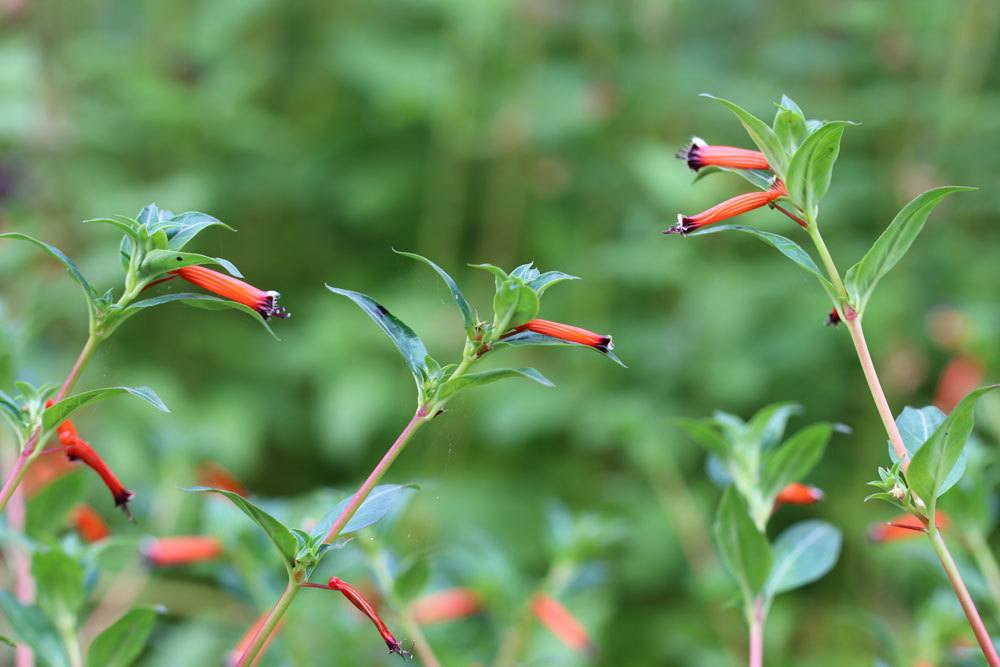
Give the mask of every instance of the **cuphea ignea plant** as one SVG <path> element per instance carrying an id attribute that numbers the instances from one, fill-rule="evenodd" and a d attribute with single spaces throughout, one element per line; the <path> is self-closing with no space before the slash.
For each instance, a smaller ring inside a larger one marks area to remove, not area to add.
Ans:
<path id="1" fill-rule="evenodd" d="M 906 255 L 935 207 L 951 194 L 972 188 L 952 186 L 938 187 L 917 196 L 901 210 L 867 252 L 843 276 L 826 245 L 820 226 L 820 205 L 829 188 L 844 131 L 852 122 L 808 120 L 793 100 L 783 96 L 771 126 L 731 101 L 715 98 L 737 116 L 762 158 L 751 164 L 746 153 L 722 148 L 703 150 L 708 147 L 697 141 L 678 156 L 700 171 L 696 179 L 719 170 L 739 174 L 761 191 L 752 202 L 747 197 L 711 208 L 702 217 L 683 218 L 673 230 L 695 236 L 734 230 L 751 234 L 769 244 L 817 279 L 834 307 L 827 323 L 845 322 L 871 394 L 889 440 L 890 465 L 879 469 L 879 479 L 871 483 L 879 490 L 870 497 L 886 501 L 912 515 L 929 538 L 989 665 L 998 667 L 1000 659 L 980 615 L 939 530 L 938 499 L 958 482 L 964 471 L 966 445 L 973 428 L 973 411 L 977 398 L 997 386 L 975 390 L 962 399 L 947 416 L 930 408 L 905 410 L 894 420 L 865 339 L 862 322 L 877 283 Z M 788 237 L 747 226 L 713 224 L 725 218 L 734 217 L 768 204 L 802 226 L 817 252 L 822 271 L 806 250 Z M 744 524 L 760 526 L 761 511 L 748 502 L 746 509 L 729 493 L 732 514 Z M 757 560 L 764 560 L 763 539 L 756 537 Z M 751 654 L 751 664 L 760 664 L 761 656 Z M 730 521 L 735 536 L 742 534 Z M 702 151 L 709 157 L 707 162 L 700 158 Z"/>

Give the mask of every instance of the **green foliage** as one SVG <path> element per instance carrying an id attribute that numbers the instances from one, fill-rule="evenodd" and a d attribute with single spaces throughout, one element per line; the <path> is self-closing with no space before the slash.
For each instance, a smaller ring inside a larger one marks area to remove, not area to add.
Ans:
<path id="1" fill-rule="evenodd" d="M 414 253 L 399 251 L 394 251 L 399 254 L 427 264 L 438 274 L 448 287 L 462 316 L 467 336 L 470 340 L 474 338 L 478 323 L 478 317 L 475 311 L 462 292 L 453 278 L 439 266 L 425 257 Z"/>
<path id="2" fill-rule="evenodd" d="M 245 305 L 228 299 L 223 299 L 212 295 L 199 293 L 170 293 L 133 302 L 123 310 L 123 316 L 116 326 L 129 317 L 143 310 L 170 303 L 180 303 L 204 310 L 236 310 L 249 316 L 266 329 L 269 334 L 276 340 L 280 340 L 266 320 L 256 310 Z"/>
<path id="3" fill-rule="evenodd" d="M 217 493 L 226 497 L 241 511 L 262 529 L 272 543 L 277 549 L 283 558 L 285 565 L 290 568 L 294 566 L 299 546 L 296 539 L 289 528 L 250 501 L 236 493 L 227 490 L 201 486 L 186 489 L 192 492 L 202 492 Z"/>
<path id="4" fill-rule="evenodd" d="M 772 125 L 773 131 L 783 145 L 785 150 L 789 155 L 793 155 L 798 147 L 805 140 L 809 133 L 804 114 L 797 104 L 790 98 L 783 95 L 777 109 Z"/>
<path id="5" fill-rule="evenodd" d="M 771 573 L 773 558 L 772 549 L 766 537 L 756 526 L 749 513 L 745 500 L 735 488 L 729 487 L 725 491 L 717 513 L 714 528 L 715 541 L 728 570 L 737 581 L 743 594 L 745 603 L 749 604 L 753 597 L 761 592 Z"/>
<path id="6" fill-rule="evenodd" d="M 728 100 L 704 93 L 701 95 L 715 100 L 728 108 L 739 120 L 756 146 L 766 157 L 771 168 L 779 177 L 784 178 L 788 161 L 788 157 L 781 140 L 767 124 L 738 105 Z"/>
<path id="7" fill-rule="evenodd" d="M 827 522 L 818 520 L 808 520 L 793 525 L 785 530 L 775 541 L 773 547 L 774 559 L 771 573 L 766 585 L 766 597 L 771 598 L 777 594 L 798 588 L 813 582 L 827 574 L 837 562 L 842 544 L 842 534 L 837 528 Z"/>
<path id="8" fill-rule="evenodd" d="M 786 185 L 791 199 L 797 203 L 801 209 L 807 212 L 807 219 L 815 219 L 819 204 L 829 188 L 834 164 L 839 154 L 841 137 L 845 128 L 849 123 L 841 120 L 824 124 L 807 137 L 793 155 L 787 172 Z"/>
<path id="9" fill-rule="evenodd" d="M 504 379 L 522 377 L 547 387 L 554 387 L 555 385 L 534 368 L 501 368 L 465 374 L 444 384 L 438 396 L 441 400 L 449 397 L 465 388 L 489 384 Z"/>
<path id="10" fill-rule="evenodd" d="M 916 239 L 933 209 L 947 196 L 956 192 L 973 190 L 974 188 L 955 186 L 945 186 L 926 191 L 912 200 L 901 210 L 860 261 L 849 269 L 845 277 L 845 283 L 852 304 L 859 315 L 864 313 L 869 299 L 877 284 L 903 257 Z"/>
<path id="11" fill-rule="evenodd" d="M 818 423 L 805 428 L 793 436 L 765 460 L 760 489 L 765 498 L 773 499 L 787 484 L 804 479 L 818 463 L 822 457 L 828 442 L 833 432 L 833 428 L 831 424 Z"/>
<path id="12" fill-rule="evenodd" d="M 127 394 L 145 401 L 162 412 L 170 412 L 164 403 L 154 391 L 147 387 L 133 387 L 119 386 L 91 390 L 75 394 L 55 403 L 44 411 L 43 423 L 46 430 L 54 429 L 77 410 L 91 402 L 105 399 L 116 395 Z"/>
<path id="13" fill-rule="evenodd" d="M 84 571 L 76 560 L 57 548 L 51 548 L 33 553 L 31 572 L 37 586 L 37 604 L 48 617 L 55 620 L 57 624 L 68 623 L 70 627 L 75 626 L 75 617 L 85 600 Z"/>
<path id="14" fill-rule="evenodd" d="M 129 611 L 94 639 L 87 656 L 87 667 L 131 667 L 142 652 L 154 627 L 158 613 L 152 608 L 137 608 Z"/>
<path id="15" fill-rule="evenodd" d="M 12 627 L 17 637 L 31 648 L 50 667 L 69 667 L 69 659 L 52 622 L 38 606 L 21 604 L 8 591 L 0 591 L 0 609 Z"/>
<path id="16" fill-rule="evenodd" d="M 148 282 L 167 273 L 187 266 L 208 264 L 219 265 L 232 275 L 238 278 L 244 277 L 231 262 L 222 258 L 175 250 L 155 249 L 146 253 L 138 271 L 138 279 L 143 283 Z"/>
<path id="17" fill-rule="evenodd" d="M 412 484 L 404 485 L 390 484 L 376 486 L 366 498 L 356 512 L 341 530 L 338 536 L 346 536 L 364 529 L 378 522 L 390 512 L 399 507 L 418 487 Z M 352 493 L 346 497 L 324 516 L 311 531 L 310 535 L 315 539 L 323 539 L 354 497 Z"/>
<path id="18" fill-rule="evenodd" d="M 75 263 L 60 250 L 52 245 L 22 233 L 8 232 L 0 234 L 0 239 L 6 238 L 26 241 L 38 247 L 57 260 L 63 265 L 76 283 L 81 287 L 88 306 L 88 311 L 93 319 L 96 312 L 98 295 L 94 289 L 89 283 Z"/>

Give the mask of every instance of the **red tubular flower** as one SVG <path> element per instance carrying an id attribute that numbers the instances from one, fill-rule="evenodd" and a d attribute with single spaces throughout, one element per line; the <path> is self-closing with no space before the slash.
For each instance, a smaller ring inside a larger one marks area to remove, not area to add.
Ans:
<path id="1" fill-rule="evenodd" d="M 226 657 L 226 667 L 235 667 L 254 639 L 265 623 L 270 614 L 270 610 L 260 615 L 242 637 Z M 283 618 L 279 621 L 274 633 L 270 634 L 255 659 L 246 667 L 253 667 L 258 664 L 266 651 L 269 645 L 280 630 L 284 623 L 285 619 Z"/>
<path id="2" fill-rule="evenodd" d="M 94 508 L 89 505 L 81 504 L 74 507 L 71 518 L 74 528 L 83 540 L 89 543 L 94 543 L 102 540 L 109 536 L 110 532 L 108 526 Z"/>
<path id="3" fill-rule="evenodd" d="M 787 504 L 806 505 L 816 503 L 824 497 L 823 491 L 819 488 L 795 482 L 783 488 L 778 494 L 775 501 L 776 505 Z"/>
<path id="4" fill-rule="evenodd" d="M 70 461 L 81 461 L 96 472 L 101 478 L 112 494 L 116 506 L 122 507 L 125 512 L 130 515 L 127 504 L 134 496 L 134 492 L 126 489 L 96 451 L 85 441 L 77 436 L 63 442 L 63 450 Z"/>
<path id="5" fill-rule="evenodd" d="M 142 551 L 143 555 L 151 565 L 158 567 L 177 566 L 213 560 L 219 557 L 223 551 L 222 543 L 214 537 L 202 536 L 175 536 L 154 539 L 145 545 Z"/>
<path id="6" fill-rule="evenodd" d="M 607 353 L 615 348 L 611 336 L 598 334 L 579 327 L 541 319 L 533 319 L 513 329 L 512 333 L 506 334 L 504 337 L 525 331 L 530 331 L 554 338 L 591 347 L 603 353 Z"/>
<path id="7" fill-rule="evenodd" d="M 663 232 L 669 234 L 679 233 L 683 235 L 712 224 L 731 218 L 772 203 L 788 194 L 783 182 L 776 179 L 768 190 L 751 192 L 735 196 L 694 216 L 678 215 L 678 224 Z"/>
<path id="8" fill-rule="evenodd" d="M 185 280 L 225 298 L 229 299 L 247 306 L 255 310 L 265 319 L 273 317 L 284 319 L 290 317 L 290 312 L 277 305 L 278 292 L 261 290 L 237 278 L 200 266 L 195 265 L 181 268 L 171 272 Z"/>
<path id="9" fill-rule="evenodd" d="M 677 153 L 676 157 L 684 160 L 691 169 L 696 172 L 704 166 L 714 166 L 741 169 L 755 169 L 766 170 L 770 168 L 767 160 L 763 153 L 757 151 L 727 146 L 708 145 L 705 141 L 697 137 L 692 137 L 691 142 L 683 149 Z"/>
<path id="10" fill-rule="evenodd" d="M 405 659 L 412 658 L 411 654 L 402 648 L 400 642 L 396 639 L 382 619 L 374 605 L 368 600 L 354 587 L 335 576 L 330 578 L 327 585 L 309 583 L 301 584 L 305 587 L 335 590 L 340 592 L 359 610 L 369 618 L 376 628 L 388 648 L 390 654 L 396 653 Z"/>
<path id="11" fill-rule="evenodd" d="M 873 542 L 884 543 L 893 542 L 914 537 L 927 530 L 919 518 L 910 514 L 904 514 L 889 522 L 873 524 L 869 527 L 868 536 Z M 946 529 L 950 523 L 950 519 L 945 512 L 937 510 L 935 524 L 939 530 Z"/>
<path id="12" fill-rule="evenodd" d="M 553 598 L 540 592 L 532 600 L 532 610 L 537 619 L 544 625 L 571 650 L 583 653 L 589 653 L 593 648 L 585 628 L 572 615 L 569 611 Z"/>
<path id="13" fill-rule="evenodd" d="M 414 601 L 410 606 L 410 613 L 416 623 L 423 625 L 427 625 L 464 618 L 477 613 L 483 607 L 477 592 L 467 588 L 453 588 L 431 594 Z"/>
<path id="14" fill-rule="evenodd" d="M 249 495 L 245 487 L 228 471 L 219 465 L 212 462 L 205 462 L 199 466 L 197 473 L 198 484 L 204 486 L 226 490 L 237 494 L 244 497 Z"/>

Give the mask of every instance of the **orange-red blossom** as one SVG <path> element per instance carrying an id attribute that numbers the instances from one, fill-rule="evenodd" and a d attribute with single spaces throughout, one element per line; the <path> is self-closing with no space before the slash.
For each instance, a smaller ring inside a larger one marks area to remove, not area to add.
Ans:
<path id="1" fill-rule="evenodd" d="M 329 580 L 327 585 L 311 583 L 303 583 L 304 587 L 334 590 L 340 592 L 360 611 L 367 616 L 376 628 L 391 653 L 395 653 L 406 659 L 410 658 L 411 654 L 402 648 L 401 643 L 396 639 L 382 619 L 374 605 L 355 588 L 334 575 Z"/>
<path id="2" fill-rule="evenodd" d="M 692 170 L 697 172 L 701 168 L 707 166 L 714 166 L 739 169 L 753 169 L 766 170 L 770 168 L 767 159 L 763 153 L 757 151 L 728 146 L 710 145 L 698 137 L 693 137 L 690 143 L 683 149 L 677 153 L 677 157 L 685 161 Z"/>
<path id="3" fill-rule="evenodd" d="M 71 520 L 74 528 L 83 540 L 88 543 L 95 543 L 104 539 L 109 536 L 110 532 L 108 526 L 94 508 L 89 505 L 81 504 L 74 508 L 71 516 Z"/>
<path id="4" fill-rule="evenodd" d="M 793 482 L 784 487 L 777 495 L 775 501 L 776 505 L 785 504 L 807 505 L 815 503 L 821 500 L 824 496 L 823 491 L 817 487 L 811 486 L 798 482 Z"/>
<path id="5" fill-rule="evenodd" d="M 262 290 L 235 277 L 212 270 L 202 266 L 192 265 L 175 270 L 170 273 L 220 296 L 242 304 L 256 310 L 265 320 L 274 317 L 285 319 L 290 317 L 290 313 L 276 303 L 280 292 Z"/>
<path id="6" fill-rule="evenodd" d="M 533 319 L 514 328 L 513 333 L 506 336 L 525 331 L 529 331 L 554 338 L 591 347 L 605 354 L 614 348 L 612 336 L 599 334 L 576 326 L 540 319 Z"/>
<path id="7" fill-rule="evenodd" d="M 592 646 L 587 631 L 565 607 L 549 595 L 542 593 L 537 593 L 532 600 L 532 611 L 538 620 L 569 648 L 577 652 L 586 653 L 591 652 Z"/>
<path id="8" fill-rule="evenodd" d="M 467 617 L 479 612 L 482 607 L 482 601 L 476 592 L 467 588 L 452 588 L 433 593 L 416 600 L 410 606 L 410 613 L 414 621 L 421 625 L 426 625 L 449 621 Z"/>
<path id="9" fill-rule="evenodd" d="M 152 566 L 162 567 L 184 565 L 213 560 L 219 557 L 223 551 L 223 545 L 217 538 L 206 536 L 175 536 L 154 539 L 145 545 L 142 554 Z"/>
<path id="10" fill-rule="evenodd" d="M 767 190 L 747 193 L 735 196 L 700 213 L 692 216 L 678 215 L 678 224 L 664 232 L 668 234 L 678 233 L 684 235 L 701 228 L 742 214 L 773 203 L 782 197 L 787 196 L 787 190 L 784 183 L 776 178 Z"/>

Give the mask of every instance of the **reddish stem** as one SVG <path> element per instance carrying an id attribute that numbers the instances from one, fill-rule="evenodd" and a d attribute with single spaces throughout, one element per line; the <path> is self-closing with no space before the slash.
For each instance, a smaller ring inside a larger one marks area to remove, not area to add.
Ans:
<path id="1" fill-rule="evenodd" d="M 782 213 L 800 225 L 803 229 L 808 229 L 809 227 L 807 222 L 798 216 L 794 214 L 775 202 L 771 202 L 770 206 Z"/>
<path id="2" fill-rule="evenodd" d="M 763 667 L 763 662 L 764 615 L 763 608 L 763 600 L 759 595 L 754 601 L 754 605 L 750 627 L 749 646 L 749 667 Z"/>

